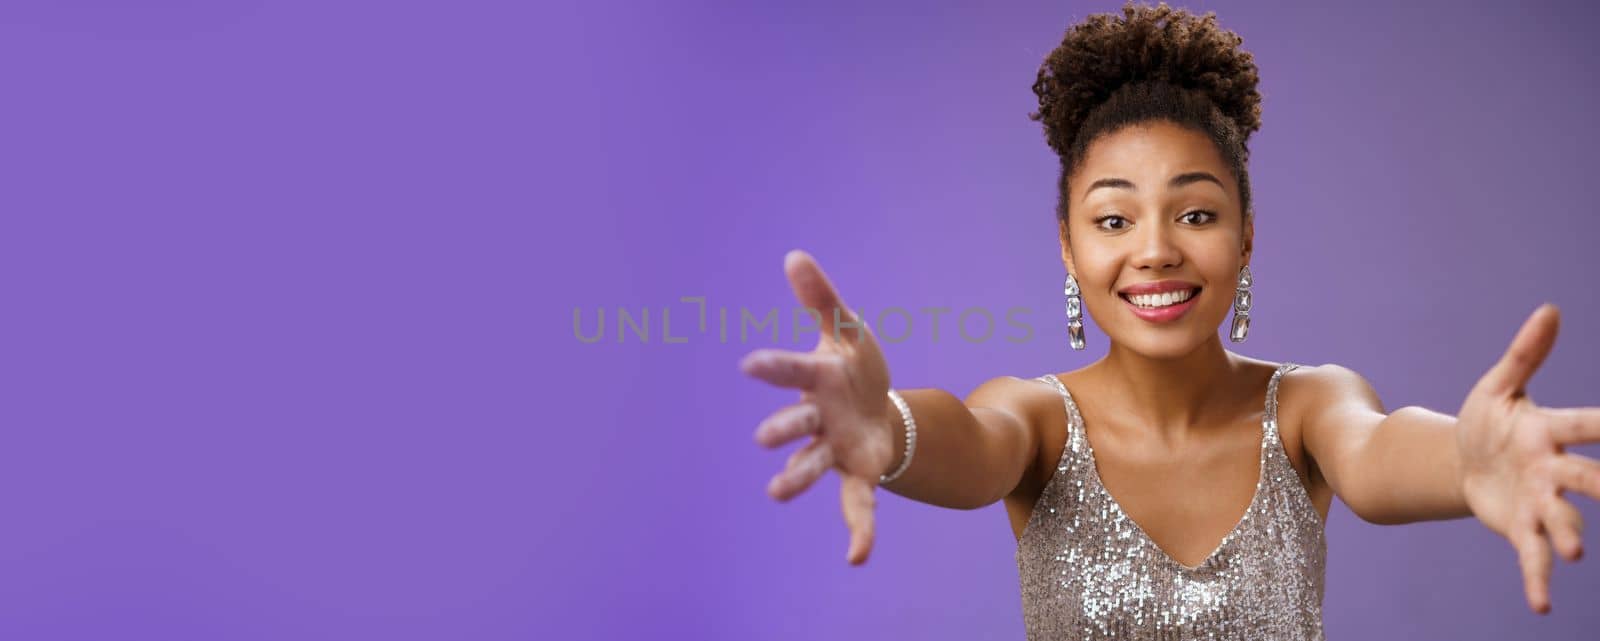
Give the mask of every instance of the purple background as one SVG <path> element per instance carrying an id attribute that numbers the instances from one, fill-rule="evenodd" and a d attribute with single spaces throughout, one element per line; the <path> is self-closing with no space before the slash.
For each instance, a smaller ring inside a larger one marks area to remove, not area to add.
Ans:
<path id="1" fill-rule="evenodd" d="M 937 342 L 919 312 L 909 339 L 886 347 L 898 387 L 937 386 L 963 395 L 986 378 L 1075 369 L 1104 353 L 1104 335 L 1090 326 L 1090 352 L 1069 351 L 1058 312 L 1061 272 L 1052 213 L 1056 165 L 1030 112 L 1032 75 L 1068 24 L 1119 3 L 681 3 L 9 1 L 0 10 L 0 292 L 5 304 L 0 360 L 0 639 L 1022 639 L 1013 539 L 1000 505 L 966 514 L 880 494 L 879 545 L 866 568 L 848 568 L 834 476 L 787 506 L 770 502 L 762 488 L 786 456 L 751 443 L 755 423 L 794 396 L 741 377 L 734 365 L 745 351 L 774 343 L 693 332 L 691 295 L 732 312 L 794 306 L 780 269 L 784 250 L 810 249 L 856 306 L 1031 308 L 1032 342 L 960 341 L 946 316 Z M 1257 210 L 1256 323 L 1242 353 L 1272 360 L 1342 363 L 1367 375 L 1391 409 L 1413 404 L 1451 412 L 1539 301 L 1562 306 L 1565 332 L 1531 390 L 1543 405 L 1600 404 L 1600 305 L 1595 298 L 1597 91 L 1594 10 L 1579 2 L 1522 7 L 1436 2 L 1305 8 L 1296 3 L 1197 2 L 1242 35 L 1262 68 L 1265 126 L 1252 143 Z M 1326 626 L 1332 638 L 1593 639 L 1600 624 L 1600 564 L 1556 565 L 1553 616 L 1529 614 L 1510 547 L 1472 520 L 1399 527 L 1368 526 L 1337 506 L 1331 518 Z M 653 309 L 652 341 L 577 341 L 572 311 Z M 680 345 L 661 342 L 659 312 L 671 306 Z"/>

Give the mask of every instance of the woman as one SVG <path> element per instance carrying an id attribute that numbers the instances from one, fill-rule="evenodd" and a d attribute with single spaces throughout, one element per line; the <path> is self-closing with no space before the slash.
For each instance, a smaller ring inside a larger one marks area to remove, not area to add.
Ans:
<path id="1" fill-rule="evenodd" d="M 803 390 L 801 402 L 779 410 L 757 427 L 756 441 L 770 448 L 810 437 L 767 488 L 778 501 L 796 497 L 830 469 L 838 469 L 852 565 L 865 562 L 872 543 L 874 486 L 932 505 L 971 509 L 1004 500 L 1015 535 L 1028 638 L 1322 638 L 1323 522 L 1336 493 L 1362 519 L 1386 524 L 1475 516 L 1516 548 L 1529 607 L 1546 613 L 1552 548 L 1568 561 L 1581 556 L 1581 516 L 1562 491 L 1600 498 L 1600 465 L 1563 447 L 1600 440 L 1600 409 L 1541 409 L 1523 391 L 1555 341 L 1559 313 L 1548 304 L 1533 312 L 1500 360 L 1469 391 L 1457 417 L 1410 406 L 1388 414 L 1363 376 L 1334 364 L 1307 367 L 1248 358 L 1225 350 L 1216 331 L 1232 309 L 1227 332 L 1236 343 L 1248 336 L 1253 217 L 1246 164 L 1248 135 L 1261 126 L 1256 66 L 1236 35 L 1217 27 L 1213 15 L 1197 16 L 1162 5 L 1091 17 L 1073 28 L 1043 63 L 1035 87 L 1048 142 L 1061 159 L 1058 216 L 1071 346 L 1083 349 L 1083 309 L 1105 330 L 1110 346 L 1106 357 L 1076 371 L 1030 379 L 994 377 L 962 400 L 940 389 L 891 390 L 889 372 L 874 337 L 808 255 L 791 251 L 784 270 L 800 302 L 820 312 L 824 336 L 813 352 L 760 349 L 743 359 L 742 370 L 772 384 Z"/>

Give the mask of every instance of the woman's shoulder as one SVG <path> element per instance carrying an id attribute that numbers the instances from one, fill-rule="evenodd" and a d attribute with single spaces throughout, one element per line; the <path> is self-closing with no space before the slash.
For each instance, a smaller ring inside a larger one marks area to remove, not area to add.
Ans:
<path id="1" fill-rule="evenodd" d="M 1065 397 L 1070 396 L 1076 404 L 1084 398 L 1092 398 L 1104 392 L 1102 378 L 1096 372 L 1093 363 L 1074 370 L 1063 372 L 1046 372 L 1028 376 L 1005 375 L 990 379 L 978 387 L 968 399 L 968 405 L 991 403 L 1003 404 L 1017 412 L 1026 419 L 1033 431 L 1047 439 L 1058 436 L 1054 428 L 1063 423 L 1066 413 Z"/>
<path id="2" fill-rule="evenodd" d="M 971 408 L 984 407 L 1010 412 L 1024 420 L 1032 429 L 1039 424 L 1038 419 L 1050 405 L 1061 403 L 1061 397 L 1056 389 L 1046 378 L 1046 374 L 1032 376 L 1000 375 L 983 382 L 963 400 Z"/>
<path id="3" fill-rule="evenodd" d="M 1275 361 L 1235 355 L 1246 378 L 1255 381 L 1268 381 L 1280 371 L 1284 370 L 1279 379 L 1279 398 L 1290 396 L 1302 397 L 1311 396 L 1320 397 L 1331 392 L 1336 393 L 1355 384 L 1365 383 L 1365 379 L 1352 370 L 1336 363 L 1312 364 L 1295 360 L 1283 360 Z"/>
<path id="4" fill-rule="evenodd" d="M 1054 470 L 1054 464 L 1060 456 L 1067 431 L 1067 412 L 1063 397 L 1055 386 L 1047 380 L 1048 373 L 1031 376 L 1002 375 L 987 380 L 965 398 L 965 404 L 970 408 L 986 408 L 1010 413 L 1027 429 L 1031 455 L 1017 486 L 1007 495 L 1007 502 L 1016 502 L 1016 507 L 1030 508 Z M 1064 384 L 1071 385 L 1066 376 L 1057 374 Z"/>
<path id="5" fill-rule="evenodd" d="M 1298 364 L 1295 368 L 1285 373 L 1280 384 L 1280 396 L 1293 396 L 1302 402 L 1298 404 L 1317 406 L 1332 403 L 1355 396 L 1362 397 L 1372 396 L 1372 385 L 1363 375 L 1345 366 L 1335 363 L 1325 363 L 1316 365 Z"/>
<path id="6" fill-rule="evenodd" d="M 1324 363 L 1317 365 L 1302 365 L 1284 375 L 1278 389 L 1279 424 L 1299 437 L 1315 426 L 1339 424 L 1338 416 L 1354 407 L 1384 412 L 1383 405 L 1371 383 L 1360 373 L 1337 363 Z"/>
<path id="7" fill-rule="evenodd" d="M 987 406 L 1012 411 L 1027 424 L 1036 438 L 1047 441 L 1060 437 L 1056 428 L 1064 424 L 1066 416 L 1066 397 L 1070 396 L 1075 402 L 1084 394 L 1093 395 L 1098 388 L 1089 366 L 1066 372 L 1048 372 L 1025 376 L 1005 375 L 992 378 L 980 385 L 966 400 L 970 408 Z"/>

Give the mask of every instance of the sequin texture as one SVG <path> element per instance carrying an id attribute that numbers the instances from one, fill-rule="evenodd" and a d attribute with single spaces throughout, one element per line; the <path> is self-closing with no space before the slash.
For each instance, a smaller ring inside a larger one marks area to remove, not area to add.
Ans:
<path id="1" fill-rule="evenodd" d="M 1130 519 L 1102 485 L 1077 406 L 1067 388 L 1052 374 L 1036 379 L 1054 385 L 1067 407 L 1068 437 L 1056 471 L 1038 499 L 1016 549 L 1025 626 L 1028 641 L 1080 639 L 1164 640 L 1219 639 L 1321 640 L 1326 548 L 1322 523 L 1282 445 L 1276 424 L 1277 388 L 1282 375 L 1298 366 L 1287 362 L 1276 370 L 1268 383 L 1260 453 L 1260 474 L 1254 497 L 1237 525 L 1205 560 L 1191 569 L 1168 556 Z"/>

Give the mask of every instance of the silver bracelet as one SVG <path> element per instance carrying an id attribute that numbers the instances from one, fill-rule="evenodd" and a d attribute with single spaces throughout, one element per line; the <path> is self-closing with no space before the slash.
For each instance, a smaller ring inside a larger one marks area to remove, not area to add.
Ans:
<path id="1" fill-rule="evenodd" d="M 880 476 L 880 485 L 888 483 L 898 478 L 908 469 L 915 451 L 916 437 L 916 423 L 908 405 L 895 390 L 891 389 L 886 393 L 900 412 L 905 429 L 905 453 L 902 462 L 892 473 Z"/>

